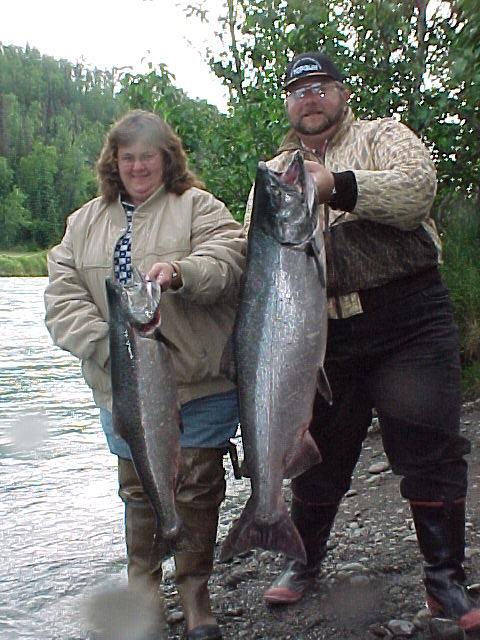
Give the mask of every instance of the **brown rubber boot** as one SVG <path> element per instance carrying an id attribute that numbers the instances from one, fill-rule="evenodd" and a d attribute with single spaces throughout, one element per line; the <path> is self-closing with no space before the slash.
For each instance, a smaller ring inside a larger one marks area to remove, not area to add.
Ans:
<path id="1" fill-rule="evenodd" d="M 264 594 L 264 600 L 269 604 L 292 604 L 298 602 L 313 584 L 320 568 L 321 563 L 327 554 L 327 543 L 339 505 L 339 503 L 313 505 L 304 503 L 292 496 L 292 504 L 291 513 L 292 519 L 302 538 L 307 555 L 307 565 L 292 560 L 288 561 L 283 571 L 267 590 Z"/>
<path id="2" fill-rule="evenodd" d="M 158 613 L 158 627 L 162 629 L 165 627 L 165 611 L 163 594 L 161 590 L 162 574 L 162 568 L 152 573 L 150 569 L 150 556 L 156 527 L 154 511 L 144 491 L 132 461 L 118 457 L 118 466 L 119 494 L 125 506 L 125 529 L 127 553 L 128 586 L 141 594 L 151 596 L 153 605 Z"/>
<path id="3" fill-rule="evenodd" d="M 186 640 L 221 640 L 222 635 L 211 608 L 208 584 L 213 568 L 214 548 L 217 530 L 219 507 L 225 495 L 225 485 L 223 463 L 223 450 L 217 449 L 183 448 L 182 452 L 180 478 L 176 498 L 178 512 L 194 538 L 198 552 L 183 551 L 175 553 L 176 575 L 176 585 L 181 601 L 186 623 Z"/>

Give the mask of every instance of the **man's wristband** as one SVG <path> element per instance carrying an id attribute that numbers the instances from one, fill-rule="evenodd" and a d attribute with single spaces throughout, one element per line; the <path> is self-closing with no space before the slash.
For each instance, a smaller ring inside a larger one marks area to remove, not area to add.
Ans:
<path id="1" fill-rule="evenodd" d="M 344 171 L 342 172 L 333 172 L 334 182 L 334 188 L 327 204 L 333 209 L 349 212 L 354 210 L 357 200 L 358 193 L 356 179 L 355 175 L 353 171 Z"/>

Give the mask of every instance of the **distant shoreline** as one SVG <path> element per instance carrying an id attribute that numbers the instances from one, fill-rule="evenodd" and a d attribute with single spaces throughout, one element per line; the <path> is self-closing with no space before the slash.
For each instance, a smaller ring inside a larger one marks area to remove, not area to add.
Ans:
<path id="1" fill-rule="evenodd" d="M 23 252 L 7 251 L 0 251 L 0 277 L 7 277 L 24 276 L 39 277 L 48 275 L 47 270 L 47 259 L 46 261 L 47 250 L 42 251 Z"/>

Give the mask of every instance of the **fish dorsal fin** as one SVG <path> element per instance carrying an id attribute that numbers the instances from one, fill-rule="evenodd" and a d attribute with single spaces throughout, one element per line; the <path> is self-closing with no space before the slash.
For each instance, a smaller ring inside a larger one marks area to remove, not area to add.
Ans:
<path id="1" fill-rule="evenodd" d="M 224 348 L 220 361 L 220 373 L 226 377 L 227 379 L 236 384 L 237 382 L 237 375 L 234 352 L 235 353 L 233 337 L 232 334 L 227 341 Z"/>
<path id="2" fill-rule="evenodd" d="M 324 369 L 322 365 L 317 374 L 317 387 L 318 391 L 327 402 L 332 405 L 333 400 L 331 388 Z"/>

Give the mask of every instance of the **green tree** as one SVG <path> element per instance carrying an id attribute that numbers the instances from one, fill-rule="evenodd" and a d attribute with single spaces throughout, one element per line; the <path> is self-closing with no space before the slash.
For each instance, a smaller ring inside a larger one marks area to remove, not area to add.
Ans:
<path id="1" fill-rule="evenodd" d="M 42 248 L 48 246 L 51 239 L 59 236 L 62 230 L 58 204 L 58 196 L 55 186 L 55 180 L 58 170 L 58 154 L 55 147 L 45 145 L 40 142 L 36 142 L 31 153 L 20 160 L 18 175 L 18 184 L 27 197 L 27 203 L 32 219 L 32 239 Z"/>
<path id="2" fill-rule="evenodd" d="M 7 158 L 0 156 L 0 202 L 4 199 L 11 190 L 13 183 L 13 171 L 9 166 Z"/>
<path id="3" fill-rule="evenodd" d="M 440 3 L 423 0 L 270 0 L 226 0 L 224 13 L 218 20 L 218 29 L 223 49 L 218 54 L 206 53 L 210 66 L 230 91 L 230 114 L 235 123 L 237 157 L 249 162 L 248 173 L 252 174 L 259 157 L 271 155 L 282 136 L 286 123 L 281 92 L 282 80 L 287 60 L 300 51 L 323 49 L 342 67 L 353 92 L 351 103 L 358 116 L 374 117 L 397 116 L 426 139 L 437 162 L 440 183 L 439 200 L 450 190 L 460 189 L 467 194 L 478 192 L 478 152 L 480 145 L 478 130 L 479 86 L 477 65 L 470 63 L 478 60 L 478 11 L 473 0 Z M 201 20 L 208 19 L 205 3 L 200 0 L 194 3 L 186 1 L 187 11 Z M 245 194 L 244 163 L 241 159 L 238 191 Z"/>
<path id="4" fill-rule="evenodd" d="M 58 155 L 58 171 L 55 182 L 55 187 L 58 205 L 58 214 L 62 228 L 65 215 L 71 212 L 82 203 L 92 198 L 96 191 L 96 184 L 92 171 L 92 166 L 88 161 L 81 136 L 75 135 L 71 130 L 69 118 L 69 111 L 65 109 L 65 112 L 56 116 L 54 121 L 55 129 L 55 136 L 52 141 Z M 101 142 L 103 135 L 103 130 L 99 137 L 97 142 Z"/>
<path id="5" fill-rule="evenodd" d="M 449 87 L 455 101 L 455 124 L 457 128 L 457 143 L 452 151 L 445 139 L 445 154 L 454 155 L 457 183 L 462 193 L 470 195 L 476 200 L 477 208 L 480 203 L 480 184 L 478 177 L 480 170 L 480 49 L 478 45 L 480 37 L 480 13 L 478 9 L 478 3 L 473 0 L 459 0 L 452 4 L 451 19 L 454 29 L 448 62 L 449 76 Z"/>
<path id="6" fill-rule="evenodd" d="M 2 248 L 10 249 L 18 245 L 24 245 L 29 242 L 32 224 L 29 210 L 25 207 L 26 197 L 16 186 L 6 196 L 0 200 L 0 223 L 2 230 L 2 234 L 0 244 Z"/>

